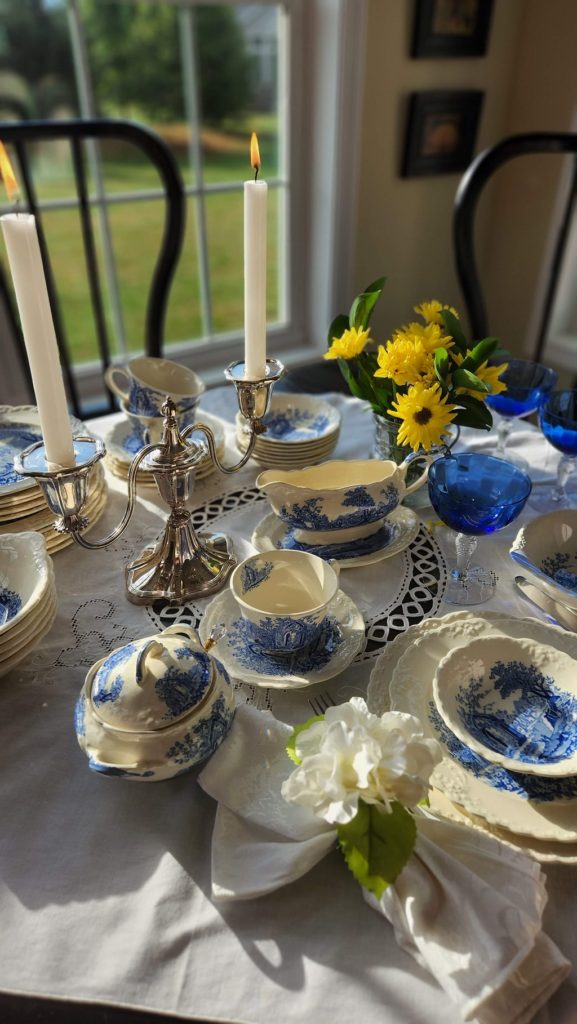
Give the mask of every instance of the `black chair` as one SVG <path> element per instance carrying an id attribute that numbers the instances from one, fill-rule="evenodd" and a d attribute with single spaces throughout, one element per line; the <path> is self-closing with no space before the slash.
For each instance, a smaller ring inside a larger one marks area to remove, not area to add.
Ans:
<path id="1" fill-rule="evenodd" d="M 577 133 L 535 132 L 508 137 L 479 155 L 464 174 L 456 194 L 453 225 L 453 236 L 457 271 L 474 339 L 479 340 L 491 334 L 475 256 L 474 225 L 477 204 L 484 187 L 495 172 L 505 163 L 518 157 L 533 154 L 572 154 L 572 174 L 556 233 L 533 357 L 536 362 L 541 360 L 559 275 L 571 223 L 577 189 Z"/>
<path id="2" fill-rule="evenodd" d="M 80 417 L 83 413 L 74 374 L 54 277 L 46 244 L 42 211 L 39 206 L 32 176 L 29 146 L 42 141 L 69 140 L 82 232 L 82 239 L 96 336 L 103 371 L 110 364 L 111 343 L 106 318 L 91 213 L 84 146 L 84 140 L 113 140 L 131 144 L 141 150 L 157 170 L 165 197 L 165 218 L 163 235 L 148 295 L 145 334 L 145 354 L 152 356 L 161 356 L 168 295 L 184 238 L 186 207 L 184 190 L 179 169 L 170 151 L 162 139 L 142 125 L 124 120 L 102 119 L 81 120 L 0 122 L 0 139 L 14 148 L 18 163 L 17 173 L 29 211 L 35 215 L 47 284 L 69 401 L 74 414 Z M 10 327 L 16 340 L 20 360 L 26 379 L 30 383 L 29 371 L 17 313 L 6 277 L 0 266 L 0 290 Z M 90 409 L 91 415 L 115 409 L 113 396 L 108 394 L 104 404 Z"/>

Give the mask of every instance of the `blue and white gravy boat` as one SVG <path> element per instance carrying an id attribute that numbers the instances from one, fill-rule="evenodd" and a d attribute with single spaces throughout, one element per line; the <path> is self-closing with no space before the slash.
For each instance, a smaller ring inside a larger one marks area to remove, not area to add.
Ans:
<path id="1" fill-rule="evenodd" d="M 338 591 L 338 569 L 318 556 L 300 551 L 277 550 L 251 556 L 237 566 L 230 579 L 230 589 L 239 607 L 249 633 L 264 653 L 283 655 L 303 649 L 316 641 L 321 632 L 327 608 Z"/>
<path id="2" fill-rule="evenodd" d="M 411 493 L 425 482 L 432 458 L 424 452 L 411 453 L 399 466 L 393 460 L 350 460 L 330 461 L 314 467 L 288 471 L 269 469 L 258 475 L 256 484 L 266 495 L 275 513 L 283 522 L 297 531 L 297 537 L 320 544 L 336 541 L 335 532 L 339 532 L 339 539 L 343 542 L 367 536 L 381 527 L 382 521 L 398 507 L 406 495 Z M 418 458 L 426 465 L 420 477 L 408 486 L 405 481 L 408 468 Z"/>

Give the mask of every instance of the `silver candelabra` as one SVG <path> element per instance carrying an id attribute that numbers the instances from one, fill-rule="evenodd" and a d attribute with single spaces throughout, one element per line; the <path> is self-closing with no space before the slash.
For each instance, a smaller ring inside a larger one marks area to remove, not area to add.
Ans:
<path id="1" fill-rule="evenodd" d="M 191 433 L 200 431 L 205 435 L 211 459 L 220 473 L 231 474 L 242 468 L 251 456 L 257 436 L 266 430 L 262 420 L 268 409 L 273 385 L 284 373 L 284 366 L 276 359 L 267 359 L 265 377 L 255 380 L 245 380 L 245 363 L 238 360 L 225 370 L 225 378 L 235 385 L 240 412 L 248 420 L 250 431 L 248 447 L 240 461 L 231 466 L 224 466 L 218 457 L 212 428 L 201 422 L 195 423 L 180 432 L 174 404 L 168 396 L 163 407 L 163 432 L 159 444 L 147 444 L 134 456 L 129 469 L 127 506 L 121 521 L 109 535 L 95 542 L 86 540 L 82 533 L 90 522 L 83 512 L 87 497 L 87 482 L 90 469 L 106 454 L 102 440 L 84 436 L 74 438 L 75 466 L 68 468 L 55 468 L 48 463 L 43 441 L 33 444 L 16 457 L 14 467 L 19 474 L 34 478 L 43 489 L 48 505 L 56 517 L 54 527 L 57 531 L 69 533 L 80 546 L 93 550 L 105 547 L 121 535 L 131 519 L 136 498 L 136 474 L 140 467 L 152 473 L 161 496 L 170 508 L 170 513 L 162 536 L 124 568 L 129 601 L 138 604 L 150 604 L 159 600 L 180 603 L 221 590 L 236 563 L 231 540 L 222 533 L 195 532 L 187 505 L 198 466 L 207 453 L 204 444 L 188 439 Z"/>

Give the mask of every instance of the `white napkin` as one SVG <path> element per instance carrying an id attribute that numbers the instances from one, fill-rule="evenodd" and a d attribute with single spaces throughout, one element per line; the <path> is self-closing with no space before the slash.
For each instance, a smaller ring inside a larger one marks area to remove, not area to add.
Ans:
<path id="1" fill-rule="evenodd" d="M 429 971 L 458 1008 L 464 1020 L 488 1024 L 526 1024 L 557 989 L 571 970 L 568 962 L 540 928 L 547 897 L 540 865 L 489 836 L 426 813 L 418 815 L 418 836 L 414 854 L 394 885 L 388 887 L 380 901 L 364 889 L 365 900 L 392 923 L 398 943 Z M 295 880 L 312 868 L 335 844 L 337 832 L 305 808 L 288 803 L 281 797 L 281 784 L 294 768 L 284 749 L 292 728 L 245 704 L 238 708 L 232 730 L 199 776 L 201 787 L 219 802 L 212 842 L 212 892 L 214 900 L 229 901 L 258 897 Z"/>

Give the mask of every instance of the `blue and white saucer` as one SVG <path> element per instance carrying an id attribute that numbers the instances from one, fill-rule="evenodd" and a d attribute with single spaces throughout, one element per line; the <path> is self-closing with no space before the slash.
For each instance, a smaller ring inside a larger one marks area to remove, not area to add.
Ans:
<path id="1" fill-rule="evenodd" d="M 14 457 L 35 442 L 42 440 L 42 436 L 37 408 L 33 406 L 0 406 L 0 504 L 10 495 L 15 495 L 25 491 L 29 491 L 41 493 L 34 479 L 21 476 L 14 471 Z M 70 417 L 74 435 L 90 433 L 84 425 L 77 419 Z"/>
<path id="2" fill-rule="evenodd" d="M 118 420 L 105 438 L 108 464 L 116 475 L 126 478 L 132 459 L 144 446 L 141 434 L 128 419 Z M 197 420 L 204 423 L 212 429 L 214 435 L 216 450 L 219 457 L 224 454 L 225 442 L 225 433 L 223 421 L 203 411 L 197 415 Z M 214 466 L 210 457 L 204 434 L 200 432 L 191 434 L 187 440 L 198 441 L 206 447 L 206 454 L 198 465 L 196 475 L 199 479 L 213 471 Z M 151 478 L 151 474 L 145 470 L 137 470 L 137 482 L 148 482 Z"/>
<path id="3" fill-rule="evenodd" d="M 199 628 L 199 634 L 203 644 L 217 626 L 225 626 L 226 632 L 214 652 L 233 678 L 258 686 L 285 689 L 301 688 L 325 681 L 341 673 L 365 646 L 365 624 L 361 613 L 350 597 L 340 589 L 328 606 L 319 638 L 312 644 L 300 651 L 289 654 L 272 655 L 265 652 L 251 636 L 232 593 L 227 589 L 215 597 L 207 608 Z"/>
<path id="4" fill-rule="evenodd" d="M 404 550 L 417 536 L 420 526 L 417 516 L 411 509 L 399 506 L 383 522 L 379 530 L 367 537 L 358 538 L 347 543 L 319 544 L 308 544 L 295 536 L 297 531 L 284 523 L 273 513 L 268 514 L 256 527 L 250 541 L 260 552 L 279 548 L 299 550 L 314 554 L 326 559 L 334 559 L 338 561 L 341 568 L 358 567 L 374 563 L 393 556 Z"/>

